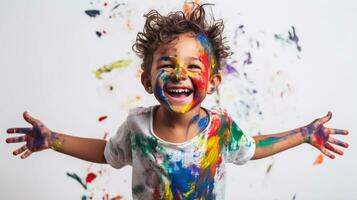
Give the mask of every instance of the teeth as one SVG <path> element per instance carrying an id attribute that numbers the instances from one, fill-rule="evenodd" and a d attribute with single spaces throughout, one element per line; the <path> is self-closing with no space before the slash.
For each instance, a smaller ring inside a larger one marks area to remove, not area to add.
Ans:
<path id="1" fill-rule="evenodd" d="M 169 92 L 180 93 L 185 93 L 183 92 L 188 93 L 191 91 L 187 89 L 170 89 Z"/>

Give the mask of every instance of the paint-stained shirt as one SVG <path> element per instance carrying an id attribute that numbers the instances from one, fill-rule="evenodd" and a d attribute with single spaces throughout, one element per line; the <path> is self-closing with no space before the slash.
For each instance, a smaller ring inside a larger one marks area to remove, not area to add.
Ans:
<path id="1" fill-rule="evenodd" d="M 172 199 L 179 200 L 184 199 L 191 200 L 195 199 L 210 200 L 217 200 L 224 199 L 225 169 L 225 163 L 232 163 L 240 165 L 251 159 L 255 151 L 255 143 L 253 138 L 244 134 L 238 126 L 224 110 L 206 110 L 207 113 L 206 120 L 202 119 L 197 122 L 203 125 L 200 133 L 191 139 L 183 143 L 171 143 L 159 138 L 153 131 L 153 107 L 146 108 L 137 108 L 130 111 L 126 120 L 121 126 L 115 135 L 107 142 L 104 154 L 107 162 L 115 168 L 120 168 L 126 165 L 131 165 L 133 169 L 132 180 L 132 189 L 133 199 L 147 200 Z"/>

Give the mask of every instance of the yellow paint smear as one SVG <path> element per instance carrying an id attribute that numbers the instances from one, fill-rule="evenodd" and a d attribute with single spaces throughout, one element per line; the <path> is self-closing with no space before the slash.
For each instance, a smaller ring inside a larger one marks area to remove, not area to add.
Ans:
<path id="1" fill-rule="evenodd" d="M 113 69 L 117 69 L 125 67 L 131 64 L 132 62 L 132 60 L 130 59 L 123 60 L 125 59 L 123 59 L 112 62 L 111 64 L 105 65 L 99 68 L 95 71 L 95 75 L 97 79 L 104 79 L 100 76 L 104 73 L 108 73 L 112 71 Z"/>

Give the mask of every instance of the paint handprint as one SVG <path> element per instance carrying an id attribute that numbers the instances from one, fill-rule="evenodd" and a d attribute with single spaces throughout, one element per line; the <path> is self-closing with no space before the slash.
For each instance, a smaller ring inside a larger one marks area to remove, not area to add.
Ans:
<path id="1" fill-rule="evenodd" d="M 49 129 L 39 120 L 32 117 L 26 112 L 23 113 L 23 118 L 33 126 L 32 128 L 9 128 L 7 131 L 8 134 L 24 134 L 24 135 L 16 137 L 6 139 L 6 143 L 14 143 L 27 142 L 23 146 L 17 149 L 13 153 L 14 155 L 18 155 L 22 153 L 21 158 L 26 158 L 34 152 L 39 151 L 50 148 L 55 148 L 56 146 L 56 134 Z"/>
<path id="2" fill-rule="evenodd" d="M 331 151 L 340 155 L 343 155 L 343 151 L 331 145 L 332 144 L 333 144 L 346 148 L 348 147 L 348 143 L 339 140 L 332 137 L 331 138 L 331 134 L 334 135 L 334 134 L 339 135 L 347 135 L 348 131 L 347 130 L 343 130 L 331 128 L 324 127 L 324 124 L 330 120 L 332 116 L 332 112 L 327 112 L 329 113 L 325 116 L 321 118 L 314 120 L 313 122 L 306 126 L 301 128 L 301 131 L 303 136 L 305 140 L 305 142 L 309 143 L 318 149 L 324 154 L 332 159 L 336 156 L 329 151 Z"/>

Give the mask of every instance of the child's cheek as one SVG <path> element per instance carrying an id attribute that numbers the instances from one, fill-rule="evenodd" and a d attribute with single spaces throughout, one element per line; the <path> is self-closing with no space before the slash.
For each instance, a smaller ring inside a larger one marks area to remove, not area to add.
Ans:
<path id="1" fill-rule="evenodd" d="M 195 96 L 193 97 L 197 97 L 199 98 L 201 96 L 205 96 L 206 89 L 208 84 L 208 78 L 203 74 L 197 74 L 199 75 L 195 75 L 191 76 L 191 79 L 195 89 Z"/>
<path id="2" fill-rule="evenodd" d="M 169 78 L 170 74 L 163 69 L 158 73 L 155 83 L 154 88 L 154 94 L 158 101 L 166 104 L 169 105 L 169 103 L 164 93 L 164 87 L 166 83 Z"/>

